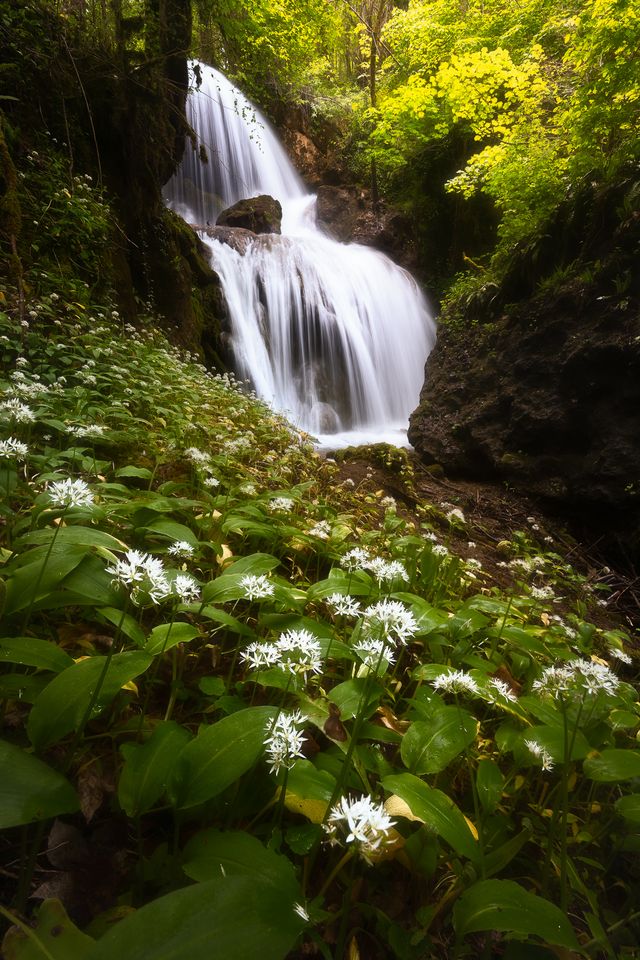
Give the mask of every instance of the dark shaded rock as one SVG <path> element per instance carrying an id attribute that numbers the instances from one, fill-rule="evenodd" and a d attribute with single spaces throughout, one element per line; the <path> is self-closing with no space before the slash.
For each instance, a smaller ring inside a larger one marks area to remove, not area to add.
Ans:
<path id="1" fill-rule="evenodd" d="M 575 261 L 570 275 L 560 284 L 547 283 L 534 297 L 505 307 L 503 287 L 494 288 L 467 304 L 467 310 L 440 328 L 437 344 L 427 363 L 426 379 L 418 408 L 411 417 L 409 438 L 426 463 L 440 462 L 451 475 L 478 479 L 501 478 L 561 509 L 568 519 L 607 550 L 618 550 L 630 560 L 640 558 L 640 279 L 635 266 L 640 248 L 640 211 L 635 210 L 614 228 L 602 233 L 603 210 L 610 211 L 610 198 L 592 198 L 591 213 L 584 221 L 581 251 L 598 252 L 598 261 Z M 519 252 L 515 267 L 525 293 L 529 290 L 524 256 Z M 510 295 L 515 288 L 513 272 L 506 277 Z M 472 307 L 476 325 L 467 315 Z M 529 270 L 540 269 L 535 261 Z"/>
<path id="2" fill-rule="evenodd" d="M 373 207 L 369 191 L 355 187 L 334 186 L 325 183 L 317 189 L 317 222 L 329 235 L 342 242 L 352 242 L 374 247 L 386 253 L 407 269 L 417 269 L 417 254 L 412 223 L 409 217 L 380 203 L 377 210 Z"/>
<path id="3" fill-rule="evenodd" d="M 257 197 L 249 198 L 240 201 L 223 211 L 217 218 L 217 226 L 246 229 L 256 234 L 272 233 L 280 234 L 281 230 L 282 209 L 279 201 L 267 195 L 262 195 Z"/>

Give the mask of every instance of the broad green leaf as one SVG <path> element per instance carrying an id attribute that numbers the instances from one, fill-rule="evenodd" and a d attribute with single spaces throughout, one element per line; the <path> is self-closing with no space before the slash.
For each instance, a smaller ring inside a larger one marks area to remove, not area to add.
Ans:
<path id="1" fill-rule="evenodd" d="M 113 625 L 120 629 L 122 633 L 140 647 L 144 645 L 146 637 L 144 631 L 133 616 L 115 607 L 107 606 L 98 608 L 97 612 Z"/>
<path id="2" fill-rule="evenodd" d="M 155 655 L 168 650 L 180 643 L 188 642 L 201 635 L 197 627 L 183 622 L 172 622 L 174 623 L 162 624 L 153 629 L 144 647 L 145 651 L 151 654 Z"/>
<path id="3" fill-rule="evenodd" d="M 323 821 L 329 802 L 333 796 L 336 785 L 336 779 L 326 771 L 317 770 L 309 760 L 299 759 L 288 773 L 286 786 L 285 805 L 292 812 L 304 816 L 313 823 L 319 824 Z"/>
<path id="4" fill-rule="evenodd" d="M 177 760 L 183 748 L 191 739 L 189 732 L 183 727 L 171 720 L 159 724 L 154 730 L 150 738 L 143 744 L 125 744 L 121 749 L 125 762 L 122 769 L 118 786 L 118 799 L 121 807 L 129 817 L 134 818 L 152 808 L 164 793 Z"/>
<path id="5" fill-rule="evenodd" d="M 248 960 L 253 957 L 262 960 L 283 960 L 292 949 L 305 923 L 294 911 L 294 898 L 271 884 L 244 873 L 219 878 L 178 890 L 157 899 L 120 922 L 103 937 L 90 952 L 86 960 L 170 960 L 211 960 L 215 956 L 227 960 Z"/>
<path id="6" fill-rule="evenodd" d="M 418 776 L 430 773 L 436 773 L 442 770 L 469 745 L 474 741 L 478 730 L 478 721 L 466 710 L 453 706 L 446 706 L 438 710 L 429 722 L 417 721 L 410 726 L 403 738 L 401 748 L 402 760 L 410 771 Z"/>
<path id="7" fill-rule="evenodd" d="M 7 581 L 7 586 L 5 613 L 8 616 L 25 609 L 50 594 L 52 590 L 60 584 L 69 573 L 81 563 L 86 554 L 86 548 L 75 546 L 67 546 L 60 549 L 53 549 L 45 565 L 45 557 L 21 566 Z"/>
<path id="8" fill-rule="evenodd" d="M 37 913 L 37 923 L 30 938 L 25 932 L 14 927 L 9 930 L 3 941 L 3 957 L 7 960 L 88 960 L 90 951 L 95 944 L 93 939 L 79 930 L 69 918 L 61 902 L 55 899 L 43 901 Z"/>
<path id="9" fill-rule="evenodd" d="M 414 816 L 418 818 L 430 826 L 459 854 L 477 862 L 480 856 L 479 846 L 464 815 L 456 805 L 446 794 L 429 786 L 417 777 L 408 773 L 385 778 L 382 782 L 383 788 L 398 796 L 407 804 Z"/>
<path id="10" fill-rule="evenodd" d="M 409 606 L 417 621 L 419 629 L 415 635 L 421 637 L 441 628 L 441 627 L 449 622 L 449 617 L 447 613 L 436 608 L 429 604 L 422 598 L 414 594 L 403 592 L 393 593 L 394 598 L 402 601 Z"/>
<path id="11" fill-rule="evenodd" d="M 317 582 L 310 587 L 307 592 L 308 601 L 322 599 L 335 593 L 356 596 L 368 596 L 371 592 L 371 576 L 361 571 L 356 571 L 349 573 L 334 568 L 330 573 L 328 578 Z"/>
<path id="12" fill-rule="evenodd" d="M 222 876 L 244 875 L 254 879 L 259 883 L 271 886 L 285 898 L 294 901 L 301 899 L 301 892 L 293 866 L 287 858 L 263 846 L 258 839 L 244 832 L 223 832 L 213 828 L 196 833 L 189 841 L 184 850 L 184 861 L 182 868 L 188 877 L 201 882 L 218 878 Z"/>
<path id="13" fill-rule="evenodd" d="M 583 767 L 584 773 L 589 779 L 601 782 L 613 782 L 619 780 L 628 780 L 640 776 L 640 750 L 605 749 L 598 756 L 585 760 Z"/>
<path id="14" fill-rule="evenodd" d="M 45 688 L 36 700 L 28 719 L 27 730 L 30 739 L 36 750 L 42 750 L 56 742 L 79 726 L 106 667 L 107 657 L 100 656 L 79 661 L 56 676 Z M 106 672 L 97 702 L 91 716 L 97 715 L 116 695 L 123 685 L 145 671 L 154 659 L 144 652 L 125 652 L 113 656 Z"/>
<path id="15" fill-rule="evenodd" d="M 185 747 L 174 771 L 170 792 L 175 805 L 180 808 L 190 807 L 210 799 L 220 793 L 252 767 L 264 751 L 265 728 L 268 720 L 277 715 L 277 707 L 254 707 L 239 711 L 201 730 L 195 740 Z"/>
<path id="16" fill-rule="evenodd" d="M 115 476 L 119 478 L 136 478 L 148 480 L 152 479 L 153 474 L 149 469 L 132 465 L 128 465 L 120 468 L 115 472 Z"/>
<path id="17" fill-rule="evenodd" d="M 495 811 L 499 803 L 504 785 L 504 777 L 499 767 L 493 760 L 487 759 L 483 759 L 478 761 L 476 772 L 476 786 L 480 803 L 487 812 L 491 813 Z"/>
<path id="18" fill-rule="evenodd" d="M 242 576 L 250 574 L 256 575 L 265 574 L 271 572 L 279 566 L 280 562 L 275 556 L 264 553 L 256 553 L 248 556 L 235 559 L 231 565 L 227 568 L 226 572 L 235 576 Z"/>
<path id="19" fill-rule="evenodd" d="M 342 719 L 351 719 L 358 714 L 362 717 L 369 717 L 378 705 L 383 692 L 381 686 L 376 682 L 371 682 L 369 678 L 355 678 L 343 682 L 334 687 L 328 695 L 329 700 L 339 708 Z"/>
<path id="20" fill-rule="evenodd" d="M 542 725 L 529 728 L 522 736 L 522 743 L 526 740 L 533 740 L 549 752 L 553 760 L 559 763 L 565 762 L 565 747 L 562 727 Z M 572 740 L 569 760 L 583 759 L 591 749 L 587 740 L 581 732 L 570 735 Z M 532 757 L 531 752 L 525 747 L 529 756 Z"/>
<path id="21" fill-rule="evenodd" d="M 0 793 L 0 829 L 16 826 L 65 814 L 75 812 L 79 807 L 79 802 L 74 790 L 68 781 L 59 773 L 37 758 L 18 747 L 5 741 L 0 741 L 0 782 L 2 786 Z"/>
<path id="22" fill-rule="evenodd" d="M 225 611 L 212 606 L 203 606 L 200 604 L 186 604 L 179 607 L 181 611 L 197 615 L 201 617 L 218 623 L 241 636 L 254 637 L 255 633 L 252 629 L 242 622 Z"/>
<path id="23" fill-rule="evenodd" d="M 115 537 L 101 530 L 91 527 L 76 525 L 72 525 L 54 530 L 50 528 L 34 531 L 20 538 L 15 546 L 30 545 L 42 545 L 50 543 L 55 536 L 57 546 L 70 544 L 97 548 L 102 556 L 112 561 L 116 559 L 113 551 L 120 552 L 128 550 L 128 546 L 123 542 Z"/>
<path id="24" fill-rule="evenodd" d="M 499 931 L 524 936 L 537 936 L 544 942 L 572 949 L 580 949 L 574 930 L 566 916 L 555 904 L 527 891 L 517 883 L 507 880 L 485 880 L 475 884 L 464 893 L 454 908 L 454 927 L 459 938 L 463 938 L 472 933 L 484 931 Z"/>
<path id="25" fill-rule="evenodd" d="M 615 806 L 616 812 L 623 817 L 633 823 L 640 823 L 640 794 L 633 794 L 621 797 L 616 801 Z"/>
<path id="26" fill-rule="evenodd" d="M 20 700 L 26 703 L 34 703 L 44 688 L 50 681 L 50 677 L 43 673 L 35 674 L 24 674 L 16 672 L 0 676 L 0 699 Z"/>
<path id="27" fill-rule="evenodd" d="M 169 519 L 164 518 L 145 523 L 144 530 L 153 533 L 158 533 L 171 540 L 183 540 L 189 543 L 194 547 L 198 546 L 198 539 L 191 529 L 185 525 Z"/>
<path id="28" fill-rule="evenodd" d="M 521 849 L 531 838 L 532 832 L 530 828 L 523 830 L 518 834 L 485 855 L 484 862 L 485 876 L 488 878 L 501 871 L 517 854 Z"/>
<path id="29" fill-rule="evenodd" d="M 34 637 L 17 637 L 0 639 L 0 661 L 29 666 L 48 671 L 60 672 L 73 664 L 74 660 L 54 643 Z"/>

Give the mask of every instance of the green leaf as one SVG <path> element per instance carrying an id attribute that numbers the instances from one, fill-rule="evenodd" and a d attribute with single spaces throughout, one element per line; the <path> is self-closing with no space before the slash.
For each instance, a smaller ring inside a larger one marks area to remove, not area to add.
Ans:
<path id="1" fill-rule="evenodd" d="M 144 647 L 145 651 L 154 655 L 170 649 L 180 643 L 188 642 L 201 635 L 197 627 L 183 622 L 172 622 L 174 623 L 162 624 L 154 628 Z"/>
<path id="2" fill-rule="evenodd" d="M 463 814 L 453 801 L 444 793 L 429 786 L 417 777 L 408 773 L 385 778 L 382 782 L 384 789 L 396 794 L 408 805 L 412 813 L 434 829 L 456 852 L 476 862 L 481 858 L 479 846 Z"/>
<path id="3" fill-rule="evenodd" d="M 504 784 L 504 778 L 497 764 L 493 761 L 489 759 L 483 759 L 478 761 L 476 773 L 476 785 L 479 799 L 481 804 L 486 812 L 491 813 L 495 812 L 500 800 Z"/>
<path id="4" fill-rule="evenodd" d="M 626 819 L 634 823 L 640 823 L 640 794 L 633 794 L 621 797 L 615 802 L 615 808 L 617 813 Z"/>
<path id="5" fill-rule="evenodd" d="M 212 960 L 213 956 L 231 960 L 247 960 L 254 957 L 263 960 L 283 960 L 291 950 L 303 926 L 303 920 L 294 912 L 294 899 L 271 884 L 242 873 L 219 878 L 178 890 L 159 898 L 123 920 L 108 932 L 91 951 L 85 960 L 173 960 Z"/>
<path id="6" fill-rule="evenodd" d="M 173 540 L 183 540 L 195 547 L 198 546 L 198 539 L 191 529 L 185 525 L 169 519 L 162 518 L 145 524 L 144 530 L 149 532 L 158 533 L 167 538 Z"/>
<path id="7" fill-rule="evenodd" d="M 578 941 L 572 927 L 564 913 L 555 905 L 534 894 L 528 892 L 515 882 L 507 880 L 485 880 L 475 884 L 464 893 L 454 908 L 454 927 L 459 938 L 463 938 L 472 933 L 484 931 L 498 931 L 525 936 L 536 936 L 548 943 L 572 949 L 579 949 Z"/>
<path id="8" fill-rule="evenodd" d="M 65 546 L 61 550 L 53 549 L 45 567 L 43 558 L 20 566 L 7 582 L 5 615 L 10 615 L 25 609 L 48 595 L 75 568 L 80 564 L 87 552 L 83 547 Z"/>
<path id="9" fill-rule="evenodd" d="M 0 741 L 0 781 L 3 785 L 0 795 L 0 829 L 16 826 L 76 811 L 79 807 L 79 801 L 73 788 L 62 775 L 37 758 L 18 747 L 5 741 Z"/>
<path id="10" fill-rule="evenodd" d="M 474 741 L 478 730 L 478 721 L 467 711 L 454 706 L 445 706 L 438 710 L 429 722 L 417 721 L 410 726 L 403 738 L 401 748 L 402 761 L 413 774 L 422 775 L 441 771 L 470 744 Z"/>
<path id="11" fill-rule="evenodd" d="M 60 900 L 51 899 L 43 902 L 37 913 L 37 924 L 30 936 L 22 930 L 13 927 L 7 933 L 2 943 L 4 960 L 87 960 L 95 941 L 77 928 L 69 918 Z"/>
<path id="12" fill-rule="evenodd" d="M 271 886 L 283 896 L 295 902 L 302 897 L 293 866 L 287 858 L 263 846 L 258 839 L 244 832 L 223 832 L 212 828 L 196 833 L 185 846 L 183 869 L 189 878 L 202 882 L 224 876 L 244 875 Z"/>
<path id="13" fill-rule="evenodd" d="M 138 478 L 148 480 L 152 479 L 153 474 L 148 468 L 138 467 L 132 465 L 128 465 L 120 468 L 115 472 L 115 476 L 119 478 Z"/>
<path id="14" fill-rule="evenodd" d="M 600 782 L 613 782 L 619 780 L 628 780 L 640 776 L 640 750 L 605 749 L 596 757 L 585 760 L 583 766 L 584 774 L 590 779 Z"/>
<path id="15" fill-rule="evenodd" d="M 529 728 L 522 736 L 522 740 L 534 740 L 549 752 L 553 760 L 559 763 L 565 762 L 565 747 L 562 727 L 542 725 Z M 579 730 L 571 734 L 572 740 L 569 760 L 583 759 L 591 749 L 587 740 Z M 529 756 L 532 757 L 531 752 L 525 747 Z"/>
<path id="16" fill-rule="evenodd" d="M 45 688 L 35 702 L 28 719 L 27 730 L 30 739 L 36 750 L 43 750 L 77 728 L 81 722 L 105 667 L 108 658 L 101 656 L 79 661 L 56 676 Z M 116 695 L 123 685 L 146 670 L 154 659 L 150 655 L 140 652 L 125 652 L 113 656 L 106 673 L 98 699 L 92 715 L 97 715 Z"/>
<path id="17" fill-rule="evenodd" d="M 144 631 L 137 622 L 135 618 L 129 614 L 123 614 L 123 611 L 115 607 L 106 606 L 97 608 L 98 613 L 117 628 L 119 628 L 124 635 L 140 647 L 144 645 L 146 639 Z"/>
<path id="18" fill-rule="evenodd" d="M 361 717 L 369 717 L 379 703 L 382 695 L 382 689 L 379 684 L 373 682 L 368 678 L 355 678 L 343 682 L 334 687 L 327 697 L 339 708 L 342 719 L 352 719 L 358 712 Z"/>
<path id="19" fill-rule="evenodd" d="M 74 660 L 54 643 L 37 638 L 27 637 L 17 637 L 0 639 L 0 661 L 29 666 L 49 671 L 60 672 L 73 664 Z"/>
<path id="20" fill-rule="evenodd" d="M 118 799 L 121 807 L 129 817 L 134 818 L 151 809 L 164 793 L 180 753 L 191 737 L 187 729 L 172 721 L 168 721 L 159 724 L 154 730 L 150 738 L 143 744 L 126 744 L 122 746 L 121 751 L 125 759 L 118 786 Z"/>
<path id="21" fill-rule="evenodd" d="M 70 544 L 97 548 L 101 555 L 110 561 L 115 561 L 114 551 L 120 552 L 128 550 L 128 546 L 124 542 L 105 532 L 96 528 L 77 525 L 72 525 L 54 530 L 50 528 L 34 531 L 22 537 L 17 541 L 16 546 L 29 545 L 42 545 L 50 543 L 55 535 L 56 541 L 56 547 Z"/>
<path id="22" fill-rule="evenodd" d="M 204 802 L 219 794 L 255 764 L 264 751 L 265 728 L 268 720 L 274 717 L 278 712 L 276 707 L 252 707 L 235 713 L 200 731 L 196 739 L 186 746 L 175 769 L 170 790 L 175 804 L 178 808 L 185 808 Z"/>

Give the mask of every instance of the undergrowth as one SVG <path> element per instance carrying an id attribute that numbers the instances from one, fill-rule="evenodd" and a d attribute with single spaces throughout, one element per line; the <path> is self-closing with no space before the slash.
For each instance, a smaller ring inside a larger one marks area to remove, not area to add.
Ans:
<path id="1" fill-rule="evenodd" d="M 32 297 L 21 320 L 14 291 L 6 290 L 0 315 L 0 486 L 2 490 L 1 779 L 1 814 L 6 958 L 209 958 L 212 941 L 226 957 L 392 957 L 468 956 L 553 957 L 559 948 L 590 957 L 636 956 L 640 753 L 636 738 L 640 720 L 630 639 L 622 631 L 598 629 L 589 618 L 597 603 L 575 572 L 530 530 L 504 544 L 515 586 L 500 591 L 477 561 L 457 557 L 445 532 L 465 530 L 462 511 L 428 508 L 413 519 L 401 516 L 392 499 L 364 498 L 290 426 L 228 376 L 215 376 L 152 329 L 125 328 L 112 307 L 81 304 L 53 292 Z"/>

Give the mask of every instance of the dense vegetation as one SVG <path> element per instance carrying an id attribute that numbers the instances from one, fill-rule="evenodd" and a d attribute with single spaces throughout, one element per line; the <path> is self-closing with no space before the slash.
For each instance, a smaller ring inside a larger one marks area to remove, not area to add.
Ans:
<path id="1" fill-rule="evenodd" d="M 640 845 L 640 724 L 633 640 L 608 612 L 601 572 L 574 569 L 539 518 L 503 531 L 491 570 L 477 558 L 491 538 L 453 502 L 415 503 L 410 464 L 400 452 L 380 454 L 397 469 L 402 502 L 313 453 L 308 441 L 237 384 L 169 344 L 147 300 L 163 307 L 160 272 L 180 259 L 159 204 L 159 181 L 175 160 L 181 81 L 192 10 L 183 0 L 52 3 L 0 4 L 3 44 L 0 227 L 3 261 L 0 301 L 0 700 L 0 846 L 6 960 L 200 960 L 215 950 L 227 958 L 499 956 L 505 958 L 634 957 L 640 949 L 637 852 Z M 422 188 L 431 166 L 456 161 L 447 182 L 462 196 L 481 189 L 497 205 L 501 235 L 493 266 L 585 175 L 606 179 L 636 159 L 633 47 L 638 36 L 634 3 L 524 4 L 520 8 L 445 4 L 265 2 L 197 6 L 193 48 L 230 67 L 254 92 L 304 102 L 318 124 L 336 123 L 361 175 L 408 204 L 428 203 Z M 112 251 L 127 240 L 132 275 Z M 123 297 L 140 319 L 133 327 L 121 317 Z M 150 195 L 158 208 L 146 223 L 141 212 Z M 150 282 L 152 240 L 161 264 Z M 155 148 L 139 146 L 145 129 Z"/>

